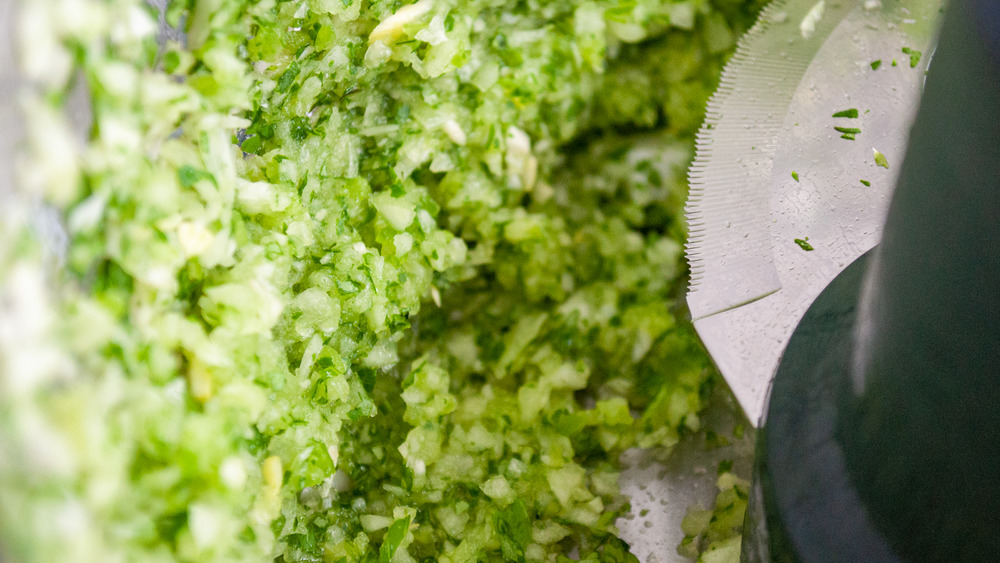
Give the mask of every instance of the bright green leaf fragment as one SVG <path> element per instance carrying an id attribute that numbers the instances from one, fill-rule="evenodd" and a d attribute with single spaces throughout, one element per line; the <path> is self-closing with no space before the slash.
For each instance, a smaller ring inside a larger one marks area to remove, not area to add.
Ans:
<path id="1" fill-rule="evenodd" d="M 893 59 L 891 65 L 891 66 L 895 67 L 898 66 L 896 59 Z"/>
<path id="2" fill-rule="evenodd" d="M 863 179 L 859 181 L 859 182 L 867 187 L 869 187 L 871 186 L 871 182 Z"/>
<path id="3" fill-rule="evenodd" d="M 531 522 L 524 502 L 520 498 L 503 510 L 494 513 L 494 528 L 499 539 L 502 555 L 506 561 L 523 562 L 525 558 L 525 548 L 531 540 Z"/>
<path id="4" fill-rule="evenodd" d="M 876 165 L 888 169 L 889 168 L 889 164 L 884 154 L 877 150 L 873 148 L 873 155 Z"/>
<path id="5" fill-rule="evenodd" d="M 294 61 L 289 66 L 282 74 L 277 81 L 276 91 L 280 93 L 286 92 L 294 82 L 300 71 L 300 66 L 298 61 Z"/>
<path id="6" fill-rule="evenodd" d="M 410 515 L 404 518 L 398 519 L 393 522 L 386 533 L 385 538 L 379 550 L 379 559 L 380 563 L 389 563 L 392 559 L 408 532 L 411 520 Z"/>
<path id="7" fill-rule="evenodd" d="M 797 239 L 799 238 L 794 239 L 794 243 L 798 245 L 802 249 L 806 251 L 813 251 L 814 247 L 808 242 L 809 238 L 808 236 L 803 239 Z"/>
<path id="8" fill-rule="evenodd" d="M 248 154 L 256 154 L 260 150 L 262 146 L 263 140 L 260 136 L 254 136 L 248 138 L 244 140 L 241 146 L 242 151 Z"/>
<path id="9" fill-rule="evenodd" d="M 179 168 L 177 172 L 178 180 L 182 187 L 186 188 L 190 188 L 195 185 L 198 181 L 205 179 L 214 182 L 215 180 L 211 174 L 188 165 L 184 165 Z"/>
<path id="10" fill-rule="evenodd" d="M 799 176 L 796 170 L 791 172 L 791 177 L 797 182 L 799 182 Z"/>
<path id="11" fill-rule="evenodd" d="M 855 140 L 855 136 L 861 133 L 861 130 L 857 128 L 843 127 L 836 126 L 834 129 L 842 134 L 840 138 L 850 140 Z"/>
<path id="12" fill-rule="evenodd" d="M 882 61 L 881 59 L 870 62 L 870 65 L 872 69 L 872 70 L 876 70 L 882 65 Z"/>
<path id="13" fill-rule="evenodd" d="M 832 117 L 837 118 L 857 118 L 859 114 L 858 110 L 855 108 L 851 108 L 849 109 L 843 110 L 833 114 Z"/>
<path id="14" fill-rule="evenodd" d="M 905 54 L 909 55 L 910 65 L 911 68 L 915 68 L 919 62 L 922 55 L 921 51 L 914 50 L 908 47 L 903 47 L 901 51 Z"/>

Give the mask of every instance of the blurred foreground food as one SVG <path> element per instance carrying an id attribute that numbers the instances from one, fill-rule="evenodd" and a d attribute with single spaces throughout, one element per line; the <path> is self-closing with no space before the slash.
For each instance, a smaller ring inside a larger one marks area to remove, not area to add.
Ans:
<path id="1" fill-rule="evenodd" d="M 139 0 L 36 0 L 19 4 L 26 140 L 18 171 L 18 193 L 0 213 L 0 544 L 16 560 L 553 561 L 575 550 L 584 560 L 633 561 L 613 524 L 628 508 L 618 489 L 618 457 L 628 447 L 668 449 L 699 424 L 698 414 L 715 379 L 689 324 L 683 320 L 682 206 L 693 137 L 725 57 L 751 21 L 757 2 L 634 0 L 524 2 L 423 0 L 174 1 L 162 15 Z M 43 227 L 54 209 L 68 242 Z"/>

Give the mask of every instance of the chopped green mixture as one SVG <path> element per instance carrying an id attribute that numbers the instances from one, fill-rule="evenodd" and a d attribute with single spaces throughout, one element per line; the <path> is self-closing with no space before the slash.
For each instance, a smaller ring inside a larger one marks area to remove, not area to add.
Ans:
<path id="1" fill-rule="evenodd" d="M 802 249 L 802 250 L 807 251 L 813 251 L 814 247 L 809 242 L 809 237 L 805 237 L 801 239 L 797 238 L 792 241 Z"/>
<path id="2" fill-rule="evenodd" d="M 691 557 L 700 556 L 699 563 L 724 563 L 740 560 L 741 541 L 739 536 L 742 526 L 749 496 L 750 483 L 730 473 L 732 463 L 723 461 L 719 464 L 717 484 L 719 490 L 714 510 L 708 510 L 698 506 L 690 507 L 681 525 L 686 536 L 678 548 L 678 553 Z"/>
<path id="3" fill-rule="evenodd" d="M 34 215 L 6 202 L 0 229 L 0 550 L 19 561 L 565 561 L 570 552 L 590 561 L 635 561 L 614 525 L 629 506 L 618 490 L 618 456 L 629 447 L 668 449 L 695 429 L 714 377 L 691 327 L 683 319 L 684 176 L 705 102 L 738 35 L 750 25 L 759 2 L 646 0 L 511 2 L 492 0 L 174 0 L 161 13 L 139 0 L 79 2 L 20 1 L 27 134 L 19 191 L 24 202 L 40 198 L 57 214 L 68 241 L 45 244 Z M 737 532 L 733 523 L 690 530 L 721 542 Z M 83 91 L 86 111 L 70 103 Z"/>

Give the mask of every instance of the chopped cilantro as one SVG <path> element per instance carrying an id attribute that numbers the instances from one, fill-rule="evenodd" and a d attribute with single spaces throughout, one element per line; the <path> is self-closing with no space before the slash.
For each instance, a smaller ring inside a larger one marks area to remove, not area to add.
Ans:
<path id="1" fill-rule="evenodd" d="M 396 520 L 389 527 L 379 551 L 379 563 L 389 563 L 392 559 L 409 530 L 411 519 L 410 515 Z"/>
<path id="2" fill-rule="evenodd" d="M 506 561 L 525 561 L 525 548 L 531 540 L 531 522 L 525 504 L 521 499 L 517 499 L 504 509 L 494 513 L 494 528 L 499 539 L 502 555 Z"/>
<path id="3" fill-rule="evenodd" d="M 914 68 L 918 65 L 922 55 L 921 51 L 915 50 L 908 47 L 903 47 L 901 50 L 903 54 L 909 55 L 910 68 Z"/>
<path id="4" fill-rule="evenodd" d="M 832 117 L 837 118 L 857 118 L 859 114 L 858 109 L 854 108 L 844 110 L 840 111 L 833 114 Z"/>
<path id="5" fill-rule="evenodd" d="M 859 181 L 861 182 L 860 183 L 867 187 L 869 187 L 871 186 L 871 182 L 863 179 Z"/>
<path id="6" fill-rule="evenodd" d="M 797 172 L 798 171 L 792 171 L 791 173 L 791 177 L 795 180 L 793 181 L 799 182 L 799 176 Z"/>
<path id="7" fill-rule="evenodd" d="M 294 82 L 300 71 L 300 66 L 298 61 L 293 61 L 288 67 L 280 76 L 277 82 L 276 89 L 277 93 L 286 93 Z"/>
<path id="8" fill-rule="evenodd" d="M 795 238 L 793 242 L 799 246 L 802 250 L 809 251 L 813 251 L 814 247 L 809 243 L 809 237 L 806 237 L 802 239 Z"/>
<path id="9" fill-rule="evenodd" d="M 872 70 L 876 70 L 882 65 L 882 61 L 883 60 L 880 59 L 873 61 L 870 64 Z"/>
<path id="10" fill-rule="evenodd" d="M 889 168 L 889 164 L 887 159 L 884 154 L 877 150 L 873 148 L 873 155 L 876 165 L 887 169 Z"/>
<path id="11" fill-rule="evenodd" d="M 255 135 L 245 139 L 240 147 L 244 153 L 251 154 L 257 154 L 262 147 L 263 139 L 259 136 Z"/>
<path id="12" fill-rule="evenodd" d="M 834 126 L 834 129 L 839 132 L 842 133 L 841 138 L 849 140 L 855 140 L 856 135 L 860 134 L 862 132 L 859 128 Z"/>
<path id="13" fill-rule="evenodd" d="M 177 171 L 178 180 L 181 186 L 185 188 L 191 188 L 199 181 L 204 179 L 214 182 L 215 180 L 214 176 L 207 172 L 200 170 L 188 165 L 182 165 Z"/>

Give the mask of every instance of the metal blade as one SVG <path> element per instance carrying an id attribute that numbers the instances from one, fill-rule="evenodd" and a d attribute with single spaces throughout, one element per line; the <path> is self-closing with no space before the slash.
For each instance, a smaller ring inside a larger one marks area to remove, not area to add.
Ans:
<path id="1" fill-rule="evenodd" d="M 700 336 L 752 423 L 759 424 L 769 383 L 794 328 L 816 296 L 847 265 L 878 242 L 935 38 L 941 0 L 829 1 L 777 0 L 764 10 L 757 24 L 741 41 L 708 108 L 706 122 L 698 136 L 696 159 L 689 172 L 690 190 L 687 212 L 690 231 L 687 253 L 693 274 L 687 300 Z M 876 165 L 873 147 L 887 157 L 889 169 Z M 861 129 L 850 141 L 833 127 Z M 858 117 L 832 117 L 834 113 L 857 108 Z M 806 250 L 795 239 L 806 242 L 814 250 Z"/>

